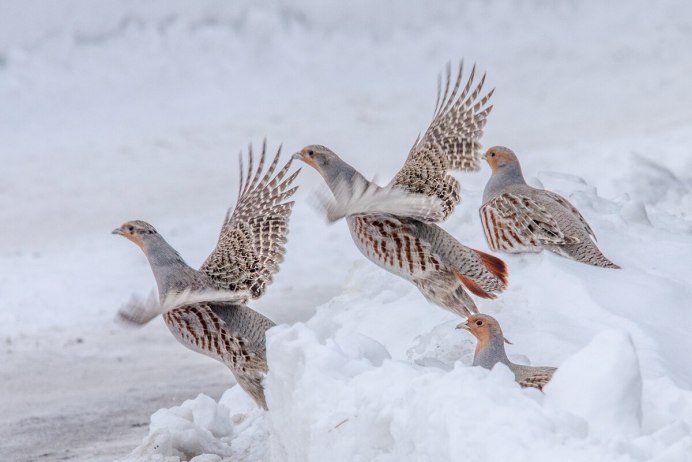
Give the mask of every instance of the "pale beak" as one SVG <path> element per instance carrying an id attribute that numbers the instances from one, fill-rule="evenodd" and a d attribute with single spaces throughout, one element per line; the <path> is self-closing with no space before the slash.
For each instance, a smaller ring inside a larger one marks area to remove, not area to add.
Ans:
<path id="1" fill-rule="evenodd" d="M 456 329 L 463 329 L 469 331 L 470 331 L 470 329 L 468 325 L 468 321 L 466 321 L 461 323 L 456 326 Z"/>
<path id="2" fill-rule="evenodd" d="M 117 228 L 112 231 L 112 234 L 119 235 L 123 235 L 124 237 L 124 233 L 122 229 L 122 228 Z"/>
<path id="3" fill-rule="evenodd" d="M 297 152 L 292 155 L 292 159 L 298 160 L 302 160 L 302 154 L 299 150 L 299 152 Z"/>

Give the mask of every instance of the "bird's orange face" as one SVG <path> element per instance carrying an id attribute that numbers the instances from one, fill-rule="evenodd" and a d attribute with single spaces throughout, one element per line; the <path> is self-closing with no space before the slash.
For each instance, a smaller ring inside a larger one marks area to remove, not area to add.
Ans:
<path id="1" fill-rule="evenodd" d="M 468 330 L 475 336 L 478 342 L 477 348 L 483 348 L 488 344 L 494 335 L 497 335 L 504 339 L 505 343 L 512 343 L 503 338 L 504 337 L 498 321 L 490 316 L 481 314 L 475 314 L 468 317 L 466 322 L 459 324 L 456 328 Z"/>
<path id="2" fill-rule="evenodd" d="M 490 338 L 490 324 L 489 320 L 485 319 L 477 315 L 470 316 L 465 324 L 467 330 L 468 330 L 478 339 L 479 343 L 486 343 Z"/>
<path id="3" fill-rule="evenodd" d="M 156 234 L 156 230 L 149 224 L 139 220 L 125 222 L 124 224 L 112 231 L 112 234 L 120 235 L 126 238 L 142 248 L 144 244 L 144 236 L 149 235 Z"/>
<path id="4" fill-rule="evenodd" d="M 321 169 L 318 162 L 319 152 L 315 148 L 315 146 L 306 146 L 293 156 L 294 159 L 297 159 L 302 161 L 314 168 L 321 173 Z"/>
<path id="5" fill-rule="evenodd" d="M 491 168 L 492 172 L 494 173 L 501 167 L 510 163 L 518 161 L 516 155 L 509 149 L 505 147 L 500 146 L 496 146 L 488 149 L 485 155 L 485 158 Z"/>
<path id="6" fill-rule="evenodd" d="M 143 247 L 143 241 L 142 237 L 135 232 L 133 225 L 128 222 L 124 224 L 112 231 L 112 234 L 120 235 L 126 238 L 131 241 L 137 245 L 141 248 Z"/>

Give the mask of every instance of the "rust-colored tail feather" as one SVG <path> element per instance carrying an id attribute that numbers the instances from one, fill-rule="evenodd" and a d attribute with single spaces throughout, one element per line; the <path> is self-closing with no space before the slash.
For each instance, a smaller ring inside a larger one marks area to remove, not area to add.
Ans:
<path id="1" fill-rule="evenodd" d="M 506 263 L 502 260 L 492 255 L 473 249 L 480 257 L 486 269 L 498 278 L 499 278 L 505 288 L 507 287 L 508 283 L 508 269 Z"/>

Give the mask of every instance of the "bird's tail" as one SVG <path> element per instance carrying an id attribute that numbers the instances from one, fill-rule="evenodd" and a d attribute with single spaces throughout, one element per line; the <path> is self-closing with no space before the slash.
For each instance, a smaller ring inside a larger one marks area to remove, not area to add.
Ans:
<path id="1" fill-rule="evenodd" d="M 559 254 L 578 261 L 584 263 L 599 267 L 615 269 L 620 269 L 620 266 L 609 260 L 591 240 L 590 242 L 575 244 L 565 245 L 554 251 Z"/>
<path id="2" fill-rule="evenodd" d="M 508 272 L 508 268 L 505 262 L 499 258 L 484 252 L 475 249 L 471 249 L 478 254 L 486 269 L 498 278 L 501 283 L 503 290 L 508 286 L 508 280 L 509 276 Z"/>
<path id="3" fill-rule="evenodd" d="M 477 255 L 478 259 L 476 262 L 469 262 L 462 266 L 462 271 L 455 271 L 455 275 L 458 281 L 472 293 L 482 298 L 495 299 L 499 293 L 505 290 L 508 284 L 508 271 L 507 266 L 504 261 L 491 255 L 474 249 L 469 249 L 473 252 L 469 255 Z"/>

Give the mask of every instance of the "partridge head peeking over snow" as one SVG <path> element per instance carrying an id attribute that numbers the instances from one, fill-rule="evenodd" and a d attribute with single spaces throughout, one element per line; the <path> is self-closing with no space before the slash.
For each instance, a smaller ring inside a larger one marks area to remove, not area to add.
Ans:
<path id="1" fill-rule="evenodd" d="M 491 249 L 510 253 L 539 252 L 545 249 L 574 260 L 596 266 L 608 268 L 620 268 L 601 253 L 595 243 L 595 234 L 580 212 L 565 198 L 550 191 L 534 188 L 526 184 L 518 159 L 513 151 L 505 147 L 496 146 L 488 149 L 485 157 L 492 170 L 492 175 L 485 188 L 480 213 L 482 224 L 487 242 Z"/>
<path id="2" fill-rule="evenodd" d="M 381 267 L 413 283 L 429 301 L 463 316 L 479 311 L 467 291 L 483 298 L 494 298 L 507 287 L 507 268 L 503 261 L 486 253 L 464 246 L 434 222 L 445 220 L 460 200 L 459 183 L 448 171 L 453 170 L 478 170 L 480 166 L 480 136 L 492 107 L 487 104 L 493 91 L 481 96 L 485 76 L 474 86 L 475 67 L 462 89 L 462 65 L 452 90 L 449 66 L 444 95 L 438 86 L 438 102 L 433 119 L 425 134 L 414 143 L 406 161 L 389 185 L 381 187 L 367 179 L 327 147 L 319 145 L 307 146 L 293 156 L 318 170 L 337 201 L 327 208 L 330 221 L 345 218 L 357 247 L 369 259 Z"/>
<path id="3" fill-rule="evenodd" d="M 298 188 L 291 185 L 298 172 L 287 176 L 290 161 L 275 175 L 280 149 L 266 172 L 262 174 L 266 150 L 266 143 L 262 150 L 257 170 L 253 170 L 251 148 L 248 154 L 249 165 L 244 178 L 241 156 L 241 177 L 238 201 L 234 210 L 226 215 L 216 247 L 198 270 L 191 268 L 174 248 L 148 223 L 138 220 L 128 222 L 113 231 L 136 244 L 143 252 L 148 260 L 157 283 L 160 302 L 151 301 L 147 304 L 132 302 L 119 310 L 119 319 L 134 324 L 144 324 L 162 313 L 166 325 L 179 342 L 192 350 L 211 357 L 225 364 L 232 372 L 240 386 L 263 408 L 267 408 L 262 381 L 267 370 L 265 332 L 275 325 L 272 321 L 247 306 L 247 300 L 261 297 L 283 259 L 288 230 L 288 224 L 293 202 L 288 200 Z"/>
<path id="4" fill-rule="evenodd" d="M 537 367 L 514 364 L 508 358 L 505 351 L 504 343 L 506 342 L 499 324 L 497 320 L 487 315 L 477 314 L 469 317 L 467 321 L 458 325 L 456 329 L 465 329 L 472 333 L 477 339 L 477 343 L 473 362 L 473 366 L 480 366 L 486 369 L 492 369 L 498 362 L 505 365 L 515 374 L 515 379 L 521 387 L 532 387 L 541 390 L 550 380 L 557 368 L 552 367 Z"/>

